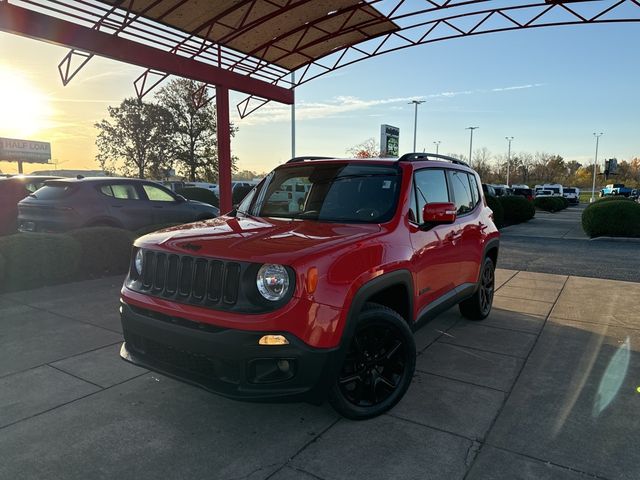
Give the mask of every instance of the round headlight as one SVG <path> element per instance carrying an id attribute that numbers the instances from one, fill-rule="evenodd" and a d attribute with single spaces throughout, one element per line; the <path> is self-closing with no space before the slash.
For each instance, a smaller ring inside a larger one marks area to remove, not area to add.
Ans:
<path id="1" fill-rule="evenodd" d="M 257 288 L 260 294 L 266 299 L 270 301 L 278 301 L 284 298 L 289 289 L 290 283 L 289 275 L 284 266 L 275 264 L 265 264 L 259 269 L 256 280 Z"/>
<path id="2" fill-rule="evenodd" d="M 140 248 L 136 253 L 135 257 L 134 264 L 136 271 L 139 276 L 142 275 L 143 264 L 144 256 L 143 252 Z"/>

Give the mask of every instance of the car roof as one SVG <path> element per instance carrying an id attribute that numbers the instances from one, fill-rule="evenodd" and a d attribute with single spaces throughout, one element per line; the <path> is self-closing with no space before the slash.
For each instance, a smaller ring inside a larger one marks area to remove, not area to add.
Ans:
<path id="1" fill-rule="evenodd" d="M 352 163 L 391 165 L 410 164 L 418 168 L 433 167 L 441 168 L 445 165 L 449 168 L 454 168 L 466 171 L 476 172 L 464 162 L 455 158 L 437 154 L 421 152 L 419 153 L 406 154 L 399 158 L 385 158 L 381 157 L 361 158 L 346 157 L 342 158 L 334 157 L 315 157 L 311 156 L 294 158 L 277 168 L 296 165 L 314 163 Z"/>
<path id="2" fill-rule="evenodd" d="M 56 179 L 56 183 L 70 183 L 74 184 L 89 183 L 112 183 L 116 182 L 125 183 L 152 183 L 156 184 L 158 183 L 151 180 L 133 178 L 119 177 L 96 177 L 66 178 L 62 177 Z"/>

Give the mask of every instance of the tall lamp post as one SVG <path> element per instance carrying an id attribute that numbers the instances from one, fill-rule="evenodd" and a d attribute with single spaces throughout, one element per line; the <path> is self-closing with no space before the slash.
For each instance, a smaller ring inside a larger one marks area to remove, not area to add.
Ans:
<path id="1" fill-rule="evenodd" d="M 594 163 L 593 170 L 593 174 L 592 195 L 590 201 L 591 204 L 595 201 L 595 192 L 596 174 L 598 158 L 599 137 L 603 135 L 603 132 L 597 133 L 594 132 L 593 134 L 596 139 L 596 145 Z"/>
<path id="2" fill-rule="evenodd" d="M 412 152 L 416 152 L 417 127 L 417 121 L 418 105 L 419 105 L 426 102 L 422 100 L 413 100 L 407 104 L 413 104 L 415 108 L 414 109 L 414 127 L 413 144 L 413 148 Z"/>
<path id="3" fill-rule="evenodd" d="M 510 171 L 510 161 L 511 147 L 511 143 L 514 138 L 513 136 L 509 137 L 505 137 L 505 138 L 508 142 L 508 154 L 507 165 L 506 180 L 506 184 L 509 185 Z"/>
<path id="4" fill-rule="evenodd" d="M 442 141 L 438 141 L 440 140 L 432 142 L 436 145 L 436 154 L 440 153 L 439 152 L 439 146 L 441 142 Z"/>
<path id="5" fill-rule="evenodd" d="M 469 165 L 472 166 L 472 152 L 473 136 L 473 132 L 474 130 L 480 128 L 476 126 L 471 126 L 466 128 L 468 130 L 470 130 L 470 138 L 469 157 Z"/>

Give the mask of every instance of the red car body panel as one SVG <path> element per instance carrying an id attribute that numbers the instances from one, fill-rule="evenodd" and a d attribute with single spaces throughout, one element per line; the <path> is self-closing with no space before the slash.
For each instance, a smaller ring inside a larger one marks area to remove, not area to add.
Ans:
<path id="1" fill-rule="evenodd" d="M 460 285 L 477 283 L 485 245 L 499 234 L 492 220 L 492 213 L 483 198 L 472 212 L 458 218 L 453 224 L 437 226 L 424 232 L 409 219 L 411 185 L 414 171 L 426 167 L 443 168 L 443 162 L 420 161 L 416 162 L 398 162 L 402 172 L 401 190 L 396 212 L 391 221 L 383 224 L 343 224 L 304 220 L 224 216 L 215 219 L 167 229 L 138 239 L 134 245 L 139 248 L 194 255 L 189 246 L 199 245 L 198 256 L 258 263 L 271 263 L 289 266 L 296 272 L 296 286 L 292 299 L 279 309 L 264 314 L 241 314 L 178 303 L 135 292 L 124 286 L 121 293 L 123 302 L 142 308 L 222 327 L 252 331 L 290 332 L 312 348 L 333 348 L 340 344 L 351 305 L 357 293 L 365 284 L 387 273 L 403 270 L 410 272 L 413 282 L 411 322 L 415 322 L 429 305 L 444 294 Z M 317 268 L 318 282 L 315 292 L 308 292 L 306 278 L 311 268 Z M 467 168 L 445 163 L 445 168 L 472 172 Z M 475 173 L 477 184 L 482 184 Z"/>

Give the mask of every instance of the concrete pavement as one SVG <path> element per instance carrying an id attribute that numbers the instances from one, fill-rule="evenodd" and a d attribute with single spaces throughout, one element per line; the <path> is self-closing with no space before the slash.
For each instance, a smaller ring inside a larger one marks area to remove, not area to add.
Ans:
<path id="1" fill-rule="evenodd" d="M 493 314 L 484 322 L 465 322 L 454 308 L 415 333 L 419 351 L 416 376 L 404 400 L 387 415 L 363 423 L 340 419 L 330 407 L 301 404 L 257 404 L 234 402 L 122 362 L 116 353 L 122 337 L 116 308 L 120 279 L 111 278 L 0 296 L 0 459 L 0 478 L 85 478 L 330 479 L 635 479 L 640 478 L 640 452 L 634 440 L 640 428 L 638 411 L 640 367 L 640 284 L 498 269 L 498 285 Z"/>
<path id="2" fill-rule="evenodd" d="M 553 214 L 537 210 L 535 218 L 528 222 L 504 228 L 501 232 L 501 241 L 499 265 L 504 268 L 548 273 L 640 282 L 640 244 L 633 242 L 622 242 L 618 239 L 601 239 L 592 242 L 583 232 L 581 224 L 581 215 L 586 205 L 581 204 Z"/>

